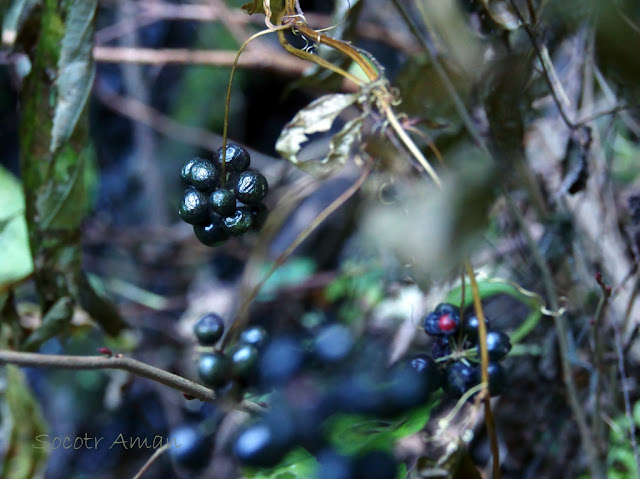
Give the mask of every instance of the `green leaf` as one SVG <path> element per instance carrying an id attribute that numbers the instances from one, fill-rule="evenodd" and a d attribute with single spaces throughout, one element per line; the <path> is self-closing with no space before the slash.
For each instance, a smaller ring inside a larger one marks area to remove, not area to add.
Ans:
<path id="1" fill-rule="evenodd" d="M 34 259 L 36 285 L 45 316 L 61 297 L 76 302 L 81 263 L 80 225 L 89 207 L 89 176 L 93 155 L 88 133 L 88 97 L 93 76 L 92 41 L 97 0 L 70 0 L 63 2 L 43 0 L 40 8 L 32 9 L 28 19 L 22 23 L 18 32 L 17 46 L 26 52 L 31 63 L 30 73 L 24 79 L 21 94 L 22 111 L 20 129 L 21 167 L 26 198 L 26 216 L 32 255 Z M 61 310 L 69 312 L 68 322 L 73 309 L 72 305 Z"/>
<path id="2" fill-rule="evenodd" d="M 79 120 L 87 105 L 95 74 L 92 52 L 93 42 L 94 18 L 97 6 L 97 0 L 76 0 L 69 10 L 69 14 L 65 22 L 65 29 L 61 47 L 55 84 L 57 91 L 57 102 L 54 114 L 50 152 L 55 153 L 68 141 L 75 130 Z"/>
<path id="3" fill-rule="evenodd" d="M 332 137 L 329 155 L 321 160 L 301 160 L 298 156 L 304 143 L 309 139 L 308 135 L 329 131 L 337 117 L 347 108 L 355 103 L 358 98 L 358 94 L 329 94 L 319 98 L 300 110 L 294 117 L 283 129 L 276 143 L 276 150 L 282 156 L 304 171 L 319 175 L 327 174 L 333 171 L 345 161 L 348 151 L 355 140 L 359 136 L 362 126 L 362 118 L 357 118 L 348 122 L 339 133 Z"/>
<path id="4" fill-rule="evenodd" d="M 33 263 L 29 246 L 27 227 L 24 215 L 24 196 L 21 185 L 15 177 L 4 168 L 0 167 L 0 223 L 0 250 L 2 254 L 0 262 L 0 290 L 27 277 L 33 270 Z"/>
<path id="5" fill-rule="evenodd" d="M 33 479 L 46 462 L 48 454 L 46 449 L 35 447 L 36 438 L 47 433 L 47 428 L 39 406 L 28 387 L 24 376 L 20 369 L 12 365 L 6 365 L 6 386 L 4 396 L 8 408 L 11 424 L 7 447 L 7 453 L 4 458 L 1 477 L 9 479 Z"/>
<path id="6" fill-rule="evenodd" d="M 315 470 L 317 466 L 317 462 L 313 456 L 305 450 L 301 448 L 297 448 L 291 452 L 277 465 L 272 468 L 265 469 L 243 468 L 243 473 L 246 479 L 312 479 L 315 475 Z"/>
<path id="7" fill-rule="evenodd" d="M 430 416 L 430 412 L 436 401 L 430 401 L 429 403 L 412 411 L 408 415 L 388 420 L 384 420 L 369 416 L 346 414 L 336 414 L 328 420 L 325 426 L 330 441 L 339 453 L 350 455 L 374 450 L 392 450 L 396 440 L 418 432 L 425 426 Z"/>
<path id="8" fill-rule="evenodd" d="M 257 298 L 258 301 L 267 301 L 272 300 L 274 295 L 279 289 L 294 286 L 303 282 L 311 276 L 316 271 L 316 263 L 310 258 L 301 257 L 292 259 L 277 269 L 264 283 Z M 263 268 L 263 276 L 270 269 L 271 265 L 265 265 Z"/>

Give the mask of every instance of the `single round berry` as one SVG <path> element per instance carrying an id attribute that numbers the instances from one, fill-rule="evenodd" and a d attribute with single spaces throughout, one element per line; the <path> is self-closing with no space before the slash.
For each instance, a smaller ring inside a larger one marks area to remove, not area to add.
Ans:
<path id="1" fill-rule="evenodd" d="M 265 329 L 260 326 L 254 326 L 242 331 L 239 337 L 239 342 L 246 344 L 251 345 L 259 349 L 265 344 L 268 337 L 268 334 Z"/>
<path id="2" fill-rule="evenodd" d="M 255 369 L 258 358 L 258 350 L 252 345 L 239 343 L 233 350 L 231 354 L 231 374 L 234 379 L 245 380 L 251 376 Z"/>
<path id="3" fill-rule="evenodd" d="M 253 225 L 253 218 L 249 209 L 245 207 L 238 207 L 235 211 L 234 215 L 223 219 L 222 222 L 222 226 L 227 233 L 233 236 L 239 236 L 251 230 Z"/>
<path id="4" fill-rule="evenodd" d="M 241 172 L 246 170 L 250 165 L 250 155 L 245 149 L 238 145 L 234 144 L 226 144 L 226 155 L 223 156 L 222 146 L 216 152 L 214 158 L 214 162 L 217 169 L 221 170 L 224 156 L 225 170 L 227 173 L 234 172 Z"/>
<path id="5" fill-rule="evenodd" d="M 218 188 L 210 195 L 209 199 L 211 210 L 215 213 L 223 217 L 233 216 L 236 209 L 236 200 L 235 196 L 231 190 L 224 188 Z"/>
<path id="6" fill-rule="evenodd" d="M 419 354 L 410 359 L 409 362 L 410 367 L 419 375 L 421 381 L 427 385 L 427 390 L 431 392 L 438 390 L 442 386 L 443 380 L 442 373 L 439 366 L 432 358 L 425 354 Z"/>
<path id="7" fill-rule="evenodd" d="M 205 192 L 213 191 L 218 185 L 220 180 L 219 173 L 211 162 L 207 160 L 201 160 L 194 163 L 191 167 L 189 174 L 190 184 L 199 190 Z"/>
<path id="8" fill-rule="evenodd" d="M 195 235 L 200 242 L 206 246 L 212 247 L 221 244 L 229 238 L 229 234 L 223 226 L 220 220 L 214 221 L 207 225 L 194 225 L 194 231 Z"/>
<path id="9" fill-rule="evenodd" d="M 260 204 L 262 200 L 266 197 L 268 190 L 268 184 L 266 178 L 260 173 L 254 170 L 248 170 L 239 174 L 234 185 L 235 194 L 238 200 L 249 205 L 255 205 Z"/>
<path id="10" fill-rule="evenodd" d="M 465 318 L 464 323 L 464 330 L 463 328 L 464 333 L 470 341 L 476 342 L 478 337 L 478 332 L 479 322 L 477 316 L 473 314 Z M 489 321 L 485 316 L 485 325 L 488 330 L 489 325 Z"/>
<path id="11" fill-rule="evenodd" d="M 265 468 L 272 467 L 278 464 L 287 453 L 291 447 L 291 437 L 286 437 L 278 428 L 266 421 L 261 421 L 246 428 L 237 436 L 233 445 L 233 453 L 244 465 L 249 466 Z"/>
<path id="12" fill-rule="evenodd" d="M 331 324 L 322 328 L 315 337 L 313 351 L 314 355 L 322 362 L 335 363 L 341 361 L 346 358 L 352 349 L 354 339 L 349 329 L 341 324 Z"/>
<path id="13" fill-rule="evenodd" d="M 170 432 L 169 437 L 180 447 L 170 447 L 168 452 L 170 456 L 176 463 L 185 468 L 191 470 L 196 470 L 204 468 L 212 458 L 211 452 L 213 445 L 213 439 L 211 435 L 203 435 L 195 425 L 184 425 Z"/>
<path id="14" fill-rule="evenodd" d="M 213 345 L 221 338 L 224 331 L 224 321 L 220 316 L 214 313 L 208 313 L 201 317 L 194 325 L 194 332 L 198 340 L 201 345 Z"/>
<path id="15" fill-rule="evenodd" d="M 460 321 L 459 310 L 456 306 L 446 303 L 440 303 L 435 309 L 435 310 L 426 316 L 424 322 L 424 328 L 427 334 L 434 336 L 448 336 L 454 334 L 457 330 Z"/>
<path id="16" fill-rule="evenodd" d="M 205 385 L 212 388 L 217 388 L 225 384 L 229 371 L 229 360 L 225 355 L 219 352 L 216 352 L 208 354 L 203 354 L 200 358 L 198 366 L 198 370 L 199 376 Z"/>
<path id="17" fill-rule="evenodd" d="M 192 166 L 197 162 L 204 161 L 199 158 L 195 157 L 188 160 L 183 164 L 180 177 L 183 182 L 189 185 L 191 184 L 191 178 L 190 174 Z"/>
<path id="18" fill-rule="evenodd" d="M 202 193 L 194 188 L 188 188 L 184 193 L 182 200 L 179 207 L 179 214 L 182 220 L 193 225 L 201 225 L 209 222 L 209 208 L 206 196 Z"/>
<path id="19" fill-rule="evenodd" d="M 488 364 L 489 390 L 491 396 L 498 396 L 506 392 L 509 384 L 506 370 L 501 363 L 490 361 Z M 478 376 L 481 377 L 481 366 L 478 364 Z"/>
<path id="20" fill-rule="evenodd" d="M 334 449 L 325 449 L 320 451 L 317 456 L 318 466 L 316 474 L 316 479 L 353 479 L 354 460 L 349 456 L 338 454 Z"/>
<path id="21" fill-rule="evenodd" d="M 262 203 L 255 205 L 250 205 L 249 207 L 253 220 L 253 229 L 257 231 L 261 229 L 265 222 L 268 216 L 268 208 Z"/>
<path id="22" fill-rule="evenodd" d="M 263 384 L 268 385 L 277 385 L 285 383 L 296 374 L 298 373 L 302 365 L 304 357 L 304 351 L 302 345 L 298 340 L 291 336 L 282 336 L 272 340 L 270 343 L 266 345 L 259 359 L 259 373 Z"/>
<path id="23" fill-rule="evenodd" d="M 398 476 L 397 464 L 395 458 L 390 453 L 382 451 L 372 451 L 356 458 L 354 466 L 354 479 L 394 479 Z"/>
<path id="24" fill-rule="evenodd" d="M 511 349 L 510 337 L 506 333 L 496 330 L 487 332 L 487 348 L 490 361 L 498 361 L 504 358 L 508 354 Z M 479 343 L 477 347 L 478 353 L 478 357 L 480 357 L 480 347 Z"/>
<path id="25" fill-rule="evenodd" d="M 438 320 L 438 326 L 441 332 L 448 334 L 456 330 L 457 325 L 455 321 L 450 314 L 445 314 L 440 316 Z"/>
<path id="26" fill-rule="evenodd" d="M 448 337 L 440 336 L 434 338 L 432 345 L 432 356 L 435 360 L 451 354 L 452 352 L 451 345 Z"/>
<path id="27" fill-rule="evenodd" d="M 456 361 L 450 365 L 447 371 L 444 385 L 444 389 L 447 394 L 455 398 L 459 398 L 471 388 L 479 383 L 479 379 L 477 375 L 477 368 L 460 361 Z"/>

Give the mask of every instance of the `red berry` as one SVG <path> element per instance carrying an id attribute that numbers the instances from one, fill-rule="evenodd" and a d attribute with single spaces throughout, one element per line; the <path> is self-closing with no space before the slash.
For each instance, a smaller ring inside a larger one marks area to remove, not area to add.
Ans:
<path id="1" fill-rule="evenodd" d="M 456 322 L 449 314 L 445 314 L 440 317 L 438 321 L 438 325 L 441 331 L 444 332 L 449 332 L 455 330 L 456 326 Z"/>

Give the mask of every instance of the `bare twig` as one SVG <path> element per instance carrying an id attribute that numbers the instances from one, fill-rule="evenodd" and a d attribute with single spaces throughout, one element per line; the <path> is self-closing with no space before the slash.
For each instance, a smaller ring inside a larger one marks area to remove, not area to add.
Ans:
<path id="1" fill-rule="evenodd" d="M 203 401 L 212 402 L 216 399 L 215 393 L 210 389 L 179 376 L 134 359 L 118 355 L 112 357 L 96 356 L 75 356 L 28 353 L 0 350 L 0 364 L 14 364 L 19 366 L 53 368 L 83 370 L 116 369 L 124 370 L 141 377 L 147 378 L 192 396 Z"/>
<path id="2" fill-rule="evenodd" d="M 140 479 L 142 476 L 150 467 L 157 459 L 161 455 L 170 447 L 170 443 L 167 443 L 155 451 L 154 453 L 140 469 L 132 479 Z"/>
<path id="3" fill-rule="evenodd" d="M 594 358 L 595 404 L 594 409 L 593 432 L 596 443 L 601 452 L 605 450 L 604 423 L 600 419 L 601 416 L 602 390 L 603 383 L 602 376 L 604 338 L 602 337 L 601 330 L 605 310 L 611 295 L 611 287 L 604 283 L 601 273 L 596 273 L 596 280 L 601 289 L 602 293 L 594 317 L 592 331 L 592 342 L 594 350 Z"/>
<path id="4" fill-rule="evenodd" d="M 106 63 L 131 63 L 161 65 L 174 64 L 179 64 L 183 65 L 194 64 L 228 67 L 232 65 L 237 52 L 233 50 L 164 49 L 94 46 L 94 60 Z M 309 67 L 308 63 L 276 50 L 264 48 L 260 48 L 247 51 L 238 62 L 238 68 L 257 69 L 277 72 L 283 75 L 292 76 L 299 76 Z"/>
<path id="5" fill-rule="evenodd" d="M 489 438 L 492 455 L 492 475 L 493 479 L 501 479 L 500 460 L 500 454 L 495 425 L 495 422 L 491 408 L 488 369 L 489 358 L 487 346 L 487 329 L 478 286 L 475 277 L 475 273 L 469 260 L 465 260 L 465 265 L 466 273 L 469 278 L 476 316 L 478 321 L 478 344 L 480 345 L 481 367 L 482 381 L 484 385 L 484 402 L 485 422 Z"/>

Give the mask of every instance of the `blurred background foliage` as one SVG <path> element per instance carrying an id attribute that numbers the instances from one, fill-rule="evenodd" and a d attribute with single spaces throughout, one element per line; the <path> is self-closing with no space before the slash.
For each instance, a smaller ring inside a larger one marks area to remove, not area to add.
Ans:
<path id="1" fill-rule="evenodd" d="M 235 239 L 216 250 L 202 247 L 176 213 L 181 190 L 177 171 L 193 155 L 209 156 L 220 146 L 230 62 L 241 43 L 264 26 L 263 16 L 242 13 L 242 0 L 163 1 L 157 0 L 85 1 L 5 0 L 0 6 L 3 21 L 0 59 L 0 298 L 2 347 L 58 354 L 93 354 L 102 346 L 195 379 L 193 324 L 200 314 L 213 310 L 231 322 L 248 290 L 305 227 L 358 177 L 361 158 L 373 158 L 376 168 L 359 192 L 315 231 L 263 287 L 250 311 L 250 321 L 277 330 L 310 330 L 333 320 L 378 333 L 393 358 L 429 347 L 418 332 L 421 316 L 459 286 L 459 265 L 466 255 L 488 277 L 506 278 L 521 289 L 486 289 L 486 309 L 497 326 L 514 332 L 527 323 L 520 356 L 509 359 L 512 387 L 495 406 L 505 478 L 583 477 L 587 464 L 567 401 L 551 319 L 531 312 L 555 296 L 567 310 L 570 363 L 600 456 L 611 477 L 637 477 L 638 450 L 630 436 L 638 425 L 639 371 L 637 273 L 640 243 L 639 88 L 640 4 L 633 0 L 405 0 L 300 1 L 311 27 L 335 27 L 330 33 L 370 52 L 399 94 L 398 118 L 445 180 L 439 191 L 424 176 L 375 110 L 366 117 L 361 142 L 352 149 L 352 160 L 331 177 L 319 181 L 297 170 L 276 155 L 275 142 L 286 123 L 308 103 L 326 93 L 353 93 L 353 85 L 288 55 L 271 34 L 254 41 L 242 58 L 232 89 L 229 138 L 250 148 L 253 164 L 269 178 L 271 220 L 259 237 Z M 153 452 L 145 449 L 51 450 L 47 456 L 31 447 L 35 436 L 165 437 L 184 426 L 217 425 L 199 433 L 216 442 L 209 467 L 199 477 L 235 477 L 238 473 L 224 447 L 239 418 L 160 386 L 120 372 L 78 372 L 6 367 L 0 372 L 2 478 L 131 478 Z M 426 477 L 437 454 L 407 428 L 396 452 L 410 464 L 410 477 Z M 469 415 L 474 440 L 459 445 L 481 469 L 489 462 L 488 441 L 479 418 Z M 312 136 L 302 151 L 312 162 L 325 156 L 328 138 L 358 113 L 354 107 L 336 120 L 329 132 Z M 164 454 L 144 477 L 193 477 L 176 459 Z M 614 293 L 601 322 L 593 323 L 599 293 L 594 273 L 601 272 Z M 321 47 L 316 53 L 355 72 L 345 59 Z M 313 40 L 289 33 L 287 39 L 298 48 L 313 48 Z M 283 477 L 297 479 L 310 470 L 284 464 Z M 543 280 L 540 257 L 552 275 L 552 292 Z M 444 477 L 460 477 L 453 468 Z"/>

